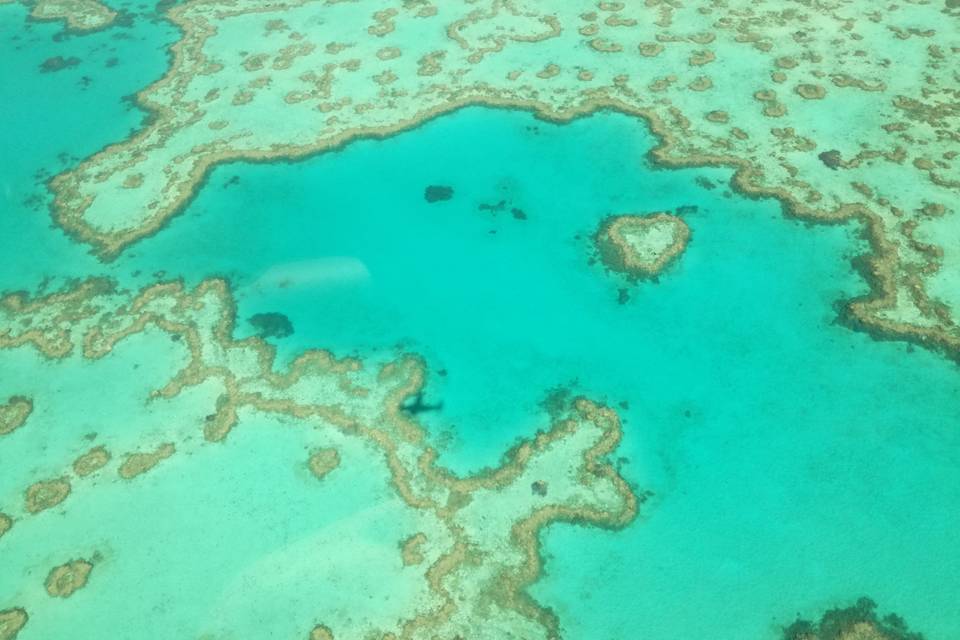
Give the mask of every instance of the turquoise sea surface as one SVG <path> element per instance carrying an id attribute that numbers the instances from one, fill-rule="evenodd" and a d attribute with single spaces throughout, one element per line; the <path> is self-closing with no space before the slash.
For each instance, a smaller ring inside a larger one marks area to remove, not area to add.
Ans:
<path id="1" fill-rule="evenodd" d="M 131 27 L 57 41 L 57 25 L 24 24 L 22 7 L 8 7 L 0 24 L 0 290 L 34 290 L 49 278 L 48 291 L 71 278 L 108 274 L 129 288 L 178 277 L 192 284 L 214 275 L 228 278 L 238 299 L 237 336 L 254 334 L 247 317 L 273 311 L 289 317 L 295 333 L 274 341 L 284 362 L 314 346 L 361 357 L 410 352 L 424 356 L 429 370 L 421 418 L 441 453 L 439 463 L 461 474 L 496 465 L 510 444 L 544 426 L 548 396 L 560 389 L 608 402 L 626 421 L 618 466 L 636 490 L 653 492 L 635 521 L 622 532 L 558 524 L 544 533 L 545 574 L 530 592 L 559 615 L 567 639 L 776 639 L 783 625 L 868 595 L 933 640 L 960 638 L 960 508 L 960 370 L 945 357 L 898 342 L 878 341 L 838 323 L 837 303 L 868 291 L 850 260 L 868 249 L 856 224 L 819 227 L 787 218 L 776 201 L 747 199 L 728 190 L 731 171 L 723 169 L 666 170 L 651 165 L 645 154 L 658 143 L 642 120 L 605 112 L 558 126 L 521 111 L 466 108 L 385 140 L 362 140 L 297 163 L 219 165 L 191 204 L 163 230 L 104 265 L 51 224 L 43 180 L 136 128 L 145 115 L 121 99 L 163 72 L 174 29 L 138 16 Z M 655 280 L 632 284 L 596 265 L 591 235 L 608 214 L 677 212 L 691 228 L 693 238 L 683 255 Z M 143 586 L 140 605 L 102 615 L 103 601 L 72 602 L 75 617 L 26 627 L 21 640 L 49 638 L 79 619 L 89 621 L 90 635 L 70 634 L 78 639 L 111 637 L 111 627 L 156 614 L 155 606 L 187 607 L 205 573 L 239 569 L 223 565 L 176 564 Z M 199 495 L 272 508 L 263 487 L 297 445 L 279 428 L 238 435 L 267 457 L 249 457 L 250 474 L 215 467 L 193 487 L 198 519 L 181 525 L 197 532 L 237 516 L 229 509 L 207 511 Z M 296 498 L 297 512 L 270 514 L 289 531 L 307 531 L 348 516 L 352 505 L 387 495 L 356 469 L 355 495 L 338 495 L 323 514 L 311 514 L 309 495 Z M 285 637 L 282 625 L 262 636 L 263 617 L 239 613 L 228 598 L 171 617 L 237 617 L 231 638 Z M 31 365 L 0 354 L 0 395 Z M 80 64 L 56 73 L 38 73 L 44 58 L 78 56 Z M 88 497 L 91 522 L 122 497 Z M 169 482 L 145 509 L 185 499 Z M 451 199 L 428 203 L 423 192 L 432 184 L 452 187 Z M 236 553 L 248 559 L 266 548 L 238 535 Z M 12 592 L 14 580 L 0 577 L 0 610 Z M 189 637 L 154 629 L 136 633 L 137 638 Z M 236 601 L 270 610 L 269 598 L 254 605 L 238 586 Z M 310 607 L 308 593 L 300 603 L 276 603 L 277 610 Z M 166 535 L 176 541 L 179 527 L 172 520 Z M 231 548 L 202 550 L 229 558 Z M 150 341 L 137 346 L 149 360 Z"/>

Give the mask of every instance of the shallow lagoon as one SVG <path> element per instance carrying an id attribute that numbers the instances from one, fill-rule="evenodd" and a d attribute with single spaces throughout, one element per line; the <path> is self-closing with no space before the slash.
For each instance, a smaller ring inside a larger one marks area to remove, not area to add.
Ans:
<path id="1" fill-rule="evenodd" d="M 835 324 L 835 302 L 866 291 L 848 260 L 865 249 L 854 227 L 815 227 L 785 219 L 774 201 L 750 201 L 726 192 L 727 170 L 658 171 L 643 159 L 655 142 L 641 122 L 606 113 L 561 126 L 540 122 L 527 113 L 469 108 L 389 140 L 361 142 L 297 164 L 223 166 L 212 173 L 196 201 L 163 232 L 135 246 L 109 266 L 100 265 L 50 227 L 46 216 L 9 195 L 2 213 L 5 227 L 17 229 L 18 249 L 0 270 L 3 287 L 35 287 L 43 278 L 108 273 L 131 286 L 149 281 L 157 270 L 195 282 L 214 273 L 229 276 L 239 297 L 239 333 L 253 332 L 242 320 L 256 313 L 281 312 L 291 319 L 296 333 L 277 342 L 286 359 L 311 346 L 364 355 L 397 347 L 423 354 L 431 369 L 425 400 L 443 408 L 421 415 L 442 450 L 441 462 L 462 473 L 495 463 L 510 442 L 544 424 L 544 399 L 559 386 L 626 407 L 622 470 L 638 489 L 654 492 L 637 521 L 622 533 L 558 526 L 544 534 L 548 575 L 532 588 L 535 597 L 556 609 L 570 638 L 771 638 L 794 617 L 869 595 L 934 640 L 960 634 L 960 561 L 952 539 L 960 520 L 960 375 L 954 365 L 931 353 L 882 342 Z M 603 215 L 681 209 L 694 237 L 684 255 L 656 281 L 630 285 L 591 264 L 590 236 Z M 49 164 L 72 125 L 51 125 L 47 139 L 24 151 L 16 173 L 3 179 L 15 195 L 35 191 L 27 177 Z M 423 191 L 429 185 L 451 185 L 452 199 L 428 204 Z M 117 95 L 106 91 L 97 98 L 115 110 Z M 104 124 L 101 143 L 124 133 Z M 503 202 L 506 208 L 495 213 L 480 207 Z M 630 289 L 627 303 L 617 300 L 622 287 Z M 54 111 L 55 100 L 33 104 Z"/>

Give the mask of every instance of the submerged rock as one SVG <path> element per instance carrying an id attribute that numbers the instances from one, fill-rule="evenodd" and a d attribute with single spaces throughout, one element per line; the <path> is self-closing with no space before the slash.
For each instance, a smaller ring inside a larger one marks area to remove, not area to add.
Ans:
<path id="1" fill-rule="evenodd" d="M 443 185 L 430 185 L 425 189 L 424 198 L 429 203 L 448 200 L 453 197 L 454 191 L 452 187 Z"/>
<path id="2" fill-rule="evenodd" d="M 824 165 L 834 170 L 839 169 L 842 165 L 842 158 L 840 152 L 837 150 L 828 150 L 819 154 L 818 157 Z"/>
<path id="3" fill-rule="evenodd" d="M 257 335 L 262 338 L 284 338 L 294 334 L 294 329 L 292 323 L 286 315 L 275 312 L 273 312 L 255 314 L 247 320 L 257 331 Z"/>
<path id="4" fill-rule="evenodd" d="M 81 62 L 79 58 L 75 57 L 64 58 L 63 56 L 55 56 L 45 60 L 40 66 L 42 72 L 56 72 L 77 65 Z"/>

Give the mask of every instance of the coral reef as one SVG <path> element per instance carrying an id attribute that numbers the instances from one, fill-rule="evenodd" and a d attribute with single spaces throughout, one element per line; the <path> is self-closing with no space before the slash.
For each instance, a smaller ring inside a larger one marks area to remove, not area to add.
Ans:
<path id="1" fill-rule="evenodd" d="M 34 408 L 32 399 L 22 396 L 13 396 L 8 399 L 6 403 L 0 404 L 0 436 L 9 434 L 23 425 L 28 419 Z"/>
<path id="2" fill-rule="evenodd" d="M 146 452 L 137 452 L 129 454 L 120 466 L 118 470 L 120 477 L 126 480 L 132 479 L 149 471 L 158 465 L 162 461 L 172 456 L 175 452 L 176 448 L 174 443 L 163 443 L 154 450 Z"/>
<path id="3" fill-rule="evenodd" d="M 308 460 L 308 466 L 311 472 L 317 479 L 321 480 L 328 474 L 340 465 L 340 457 L 336 449 L 331 448 L 327 448 L 313 452 Z"/>
<path id="4" fill-rule="evenodd" d="M 50 571 L 45 582 L 46 591 L 52 597 L 67 598 L 86 585 L 94 565 L 87 560 L 77 559 L 56 567 Z"/>
<path id="5" fill-rule="evenodd" d="M 46 21 L 64 20 L 68 31 L 82 33 L 103 29 L 112 25 L 118 16 L 117 12 L 96 0 L 35 0 L 31 5 L 30 17 L 35 20 Z"/>
<path id="6" fill-rule="evenodd" d="M 26 489 L 25 496 L 25 508 L 30 514 L 35 514 L 58 505 L 64 501 L 71 492 L 71 485 L 67 477 L 48 480 L 38 481 Z"/>
<path id="7" fill-rule="evenodd" d="M 195 388 L 220 389 L 210 397 L 216 408 L 203 423 L 168 432 L 175 439 L 148 450 L 129 454 L 119 468 L 119 477 L 127 480 L 144 473 L 183 447 L 187 452 L 180 467 L 185 473 L 204 456 L 194 443 L 201 432 L 208 442 L 230 443 L 229 434 L 250 411 L 281 416 L 291 422 L 358 440 L 378 450 L 396 495 L 417 517 L 417 533 L 397 549 L 404 566 L 422 566 L 429 601 L 390 629 L 364 629 L 358 634 L 417 638 L 475 636 L 484 628 L 514 629 L 527 638 L 550 638 L 558 635 L 559 623 L 551 611 L 538 605 L 524 589 L 540 575 L 539 532 L 556 521 L 619 529 L 633 520 L 641 500 L 606 459 L 619 443 L 622 427 L 615 411 L 580 397 L 556 402 L 550 427 L 508 451 L 500 467 L 468 477 L 457 477 L 435 464 L 437 452 L 427 444 L 424 431 L 405 408 L 408 400 L 422 393 L 426 373 L 421 359 L 407 355 L 385 363 L 365 363 L 355 359 L 336 360 L 326 351 L 307 351 L 295 359 L 284 372 L 275 370 L 275 350 L 259 337 L 234 340 L 234 303 L 225 280 L 211 279 L 189 290 L 180 282 L 154 284 L 132 295 L 103 280 L 88 280 L 39 298 L 17 293 L 0 301 L 0 348 L 33 348 L 53 362 L 76 355 L 93 360 L 109 357 L 132 336 L 158 330 L 179 338 L 162 343 L 184 356 L 168 381 L 150 396 L 152 406 Z M 79 472 L 90 467 L 81 463 L 74 476 L 36 483 L 27 490 L 27 511 L 34 512 L 56 505 L 71 491 L 71 478 L 79 491 L 96 490 L 97 482 Z M 314 450 L 316 474 L 328 473 L 341 456 L 334 447 Z M 104 461 L 105 444 L 78 459 Z M 336 635 L 345 622 L 323 621 Z M 532 492 L 530 486 L 549 486 L 549 493 Z M 213 434 L 207 429 L 212 422 L 219 426 Z"/>
<path id="8" fill-rule="evenodd" d="M 595 236 L 595 244 L 602 261 L 609 269 L 623 273 L 634 279 L 656 276 L 685 249 L 690 237 L 689 228 L 681 218 L 665 213 L 658 213 L 650 215 L 627 215 L 613 216 L 603 221 Z"/>
<path id="9" fill-rule="evenodd" d="M 28 621 L 29 617 L 25 610 L 21 608 L 14 608 L 0 611 L 0 640 L 15 640 L 22 629 Z"/>
<path id="10" fill-rule="evenodd" d="M 859 221 L 870 239 L 871 255 L 861 263 L 873 292 L 849 304 L 846 320 L 881 337 L 901 338 L 959 354 L 960 251 L 937 241 L 939 227 L 957 227 L 959 111 L 955 100 L 957 41 L 942 17 L 956 10 L 930 3 L 875 4 L 843 0 L 827 11 L 803 3 L 786 7 L 772 0 L 742 0 L 698 6 L 659 2 L 596 6 L 586 0 L 547 6 L 523 0 L 446 3 L 442 6 L 390 1 L 373 15 L 360 3 L 326 2 L 324 26 L 311 23 L 313 4 L 305 1 L 224 0 L 176 4 L 167 13 L 183 32 L 166 77 L 140 92 L 138 100 L 155 115 L 144 129 L 94 155 L 51 181 L 56 222 L 107 258 L 158 229 L 188 204 L 212 167 L 228 161 L 294 159 L 336 147 L 357 137 L 390 135 L 467 104 L 528 108 L 544 118 L 562 122 L 604 108 L 644 117 L 662 140 L 651 159 L 667 166 L 723 165 L 734 169 L 733 186 L 751 196 L 777 196 L 789 215 L 822 222 Z M 274 127 L 276 108 L 284 112 L 284 127 Z M 236 50 L 238 42 L 257 42 L 252 51 Z M 282 15 L 284 29 L 269 28 Z M 562 66 L 553 56 L 564 50 Z"/>
<path id="11" fill-rule="evenodd" d="M 876 603 L 865 597 L 859 599 L 853 606 L 828 610 L 818 622 L 798 620 L 784 630 L 783 640 L 924 640 L 921 634 L 909 631 L 905 622 L 898 616 L 892 613 L 880 618 L 876 615 Z"/>

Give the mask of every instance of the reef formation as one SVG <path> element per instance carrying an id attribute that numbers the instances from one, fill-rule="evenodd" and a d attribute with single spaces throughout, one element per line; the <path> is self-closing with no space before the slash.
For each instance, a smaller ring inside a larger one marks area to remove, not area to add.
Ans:
<path id="1" fill-rule="evenodd" d="M 9 434 L 23 425 L 27 420 L 33 410 L 33 403 L 31 399 L 23 396 L 12 396 L 4 404 L 0 404 L 0 436 Z"/>
<path id="2" fill-rule="evenodd" d="M 176 449 L 175 444 L 167 442 L 160 445 L 155 450 L 146 452 L 137 452 L 129 454 L 119 468 L 118 472 L 121 478 L 129 480 L 147 472 L 157 466 L 160 462 L 174 454 Z"/>
<path id="3" fill-rule="evenodd" d="M 881 619 L 876 612 L 876 603 L 867 597 L 859 599 L 853 606 L 826 611 L 819 621 L 798 620 L 784 630 L 783 640 L 923 640 L 923 635 L 909 631 L 904 620 L 895 614 L 888 614 Z"/>
<path id="4" fill-rule="evenodd" d="M 340 465 L 340 457 L 336 449 L 330 448 L 321 449 L 312 453 L 308 460 L 308 466 L 311 472 L 317 479 L 321 480 Z"/>
<path id="5" fill-rule="evenodd" d="M 65 500 L 71 492 L 71 486 L 69 480 L 65 477 L 38 481 L 30 485 L 26 490 L 24 496 L 24 504 L 27 512 L 35 514 L 57 506 Z"/>
<path id="6" fill-rule="evenodd" d="M 47 21 L 63 20 L 68 32 L 79 33 L 91 32 L 109 27 L 115 22 L 118 13 L 97 0 L 36 0 L 27 4 L 30 8 L 30 18 L 34 20 Z"/>
<path id="7" fill-rule="evenodd" d="M 15 640 L 20 631 L 26 624 L 29 618 L 25 610 L 21 608 L 14 608 L 0 611 L 0 640 Z"/>
<path id="8" fill-rule="evenodd" d="M 52 597 L 67 598 L 86 585 L 94 565 L 87 560 L 77 559 L 51 569 L 45 583 L 46 592 Z"/>
<path id="9" fill-rule="evenodd" d="M 526 0 L 457 1 L 438 4 L 425 0 L 383 2 L 374 13 L 366 3 L 311 0 L 196 0 L 173 6 L 166 15 L 183 31 L 167 75 L 138 94 L 139 102 L 154 114 L 146 127 L 50 180 L 55 221 L 106 259 L 160 228 L 188 204 L 212 167 L 228 161 L 298 158 L 332 148 L 359 137 L 389 135 L 465 105 L 478 104 L 529 109 L 544 118 L 560 121 L 611 108 L 645 118 L 663 141 L 651 158 L 667 166 L 723 165 L 734 168 L 733 185 L 747 195 L 779 197 L 788 214 L 825 223 L 858 219 L 870 243 L 871 253 L 856 263 L 873 286 L 870 294 L 849 304 L 846 319 L 878 336 L 904 338 L 957 355 L 960 351 L 960 241 L 958 217 L 960 116 L 956 63 L 960 50 L 955 7 L 943 3 L 909 2 L 882 6 L 854 0 L 793 3 L 748 0 L 682 5 L 658 0 L 642 3 L 575 1 L 547 5 Z M 324 22 L 312 21 L 317 9 L 323 10 Z"/>
<path id="10" fill-rule="evenodd" d="M 75 474 L 81 477 L 84 477 L 96 472 L 107 464 L 110 460 L 112 456 L 103 446 L 98 446 L 93 448 L 81 455 L 73 462 L 72 467 Z"/>
<path id="11" fill-rule="evenodd" d="M 196 465 L 207 447 L 230 442 L 229 435 L 250 412 L 281 416 L 296 424 L 354 439 L 378 451 L 396 493 L 417 521 L 417 533 L 396 550 L 398 566 L 415 566 L 425 582 L 425 598 L 408 616 L 389 627 L 368 628 L 369 620 L 322 620 L 323 628 L 339 637 L 428 638 L 488 636 L 490 629 L 509 630 L 526 638 L 557 638 L 559 623 L 552 612 L 536 603 L 524 589 L 540 575 L 539 532 L 550 523 L 569 522 L 617 529 L 633 520 L 641 499 L 605 459 L 618 445 L 622 431 L 616 412 L 582 397 L 569 402 L 547 430 L 511 449 L 500 467 L 462 479 L 434 464 L 438 453 L 427 444 L 423 430 L 402 407 L 424 384 L 425 369 L 420 359 L 409 355 L 377 365 L 353 359 L 338 360 L 322 350 L 303 353 L 284 371 L 276 371 L 273 347 L 258 337 L 234 340 L 234 303 L 224 280 L 207 280 L 192 290 L 177 282 L 152 285 L 136 293 L 124 292 L 108 280 L 92 279 L 40 298 L 17 292 L 0 299 L 0 349 L 34 349 L 51 362 L 110 359 L 137 335 L 162 333 L 178 337 L 167 341 L 174 365 L 167 383 L 150 394 L 150 412 L 157 412 L 182 393 L 203 392 L 211 412 L 194 423 L 174 425 L 165 434 L 172 439 L 143 447 L 115 462 L 102 444 L 73 460 L 64 458 L 62 476 L 35 482 L 26 490 L 21 522 L 13 534 L 30 535 L 35 514 L 60 505 L 67 523 L 71 516 L 69 496 L 98 489 L 90 474 L 117 464 L 118 481 L 137 482 L 139 476 L 169 458 Z M 84 567 L 69 564 L 51 573 L 56 595 L 70 595 L 86 575 Z M 308 466 L 323 481 L 341 462 L 336 448 L 317 449 Z M 549 493 L 529 490 L 536 483 L 549 487 Z"/>
<path id="12" fill-rule="evenodd" d="M 611 270 L 623 273 L 632 279 L 649 278 L 657 275 L 673 260 L 683 252 L 690 238 L 689 228 L 681 218 L 667 213 L 658 213 L 650 215 L 627 215 L 613 216 L 603 221 L 595 236 L 595 244 L 602 261 Z"/>
<path id="13" fill-rule="evenodd" d="M 527 0 L 390 1 L 377 6 L 339 0 L 187 0 L 166 10 L 181 32 L 167 75 L 137 95 L 152 115 L 141 130 L 50 180 L 55 222 L 106 260 L 161 228 L 188 205 L 212 169 L 223 162 L 302 158 L 360 138 L 392 135 L 469 104 L 528 109 L 549 120 L 564 121 L 609 108 L 644 118 L 663 141 L 650 157 L 665 166 L 725 166 L 733 168 L 732 185 L 746 195 L 779 197 L 787 214 L 818 222 L 860 221 L 872 252 L 856 263 L 871 285 L 871 294 L 848 304 L 845 318 L 876 335 L 911 340 L 960 355 L 960 248 L 958 223 L 960 112 L 956 63 L 960 50 L 955 3 L 798 2 L 787 6 L 772 0 L 715 0 L 690 7 L 667 1 L 538 3 Z M 236 340 L 233 296 L 225 280 L 210 279 L 191 289 L 181 282 L 163 282 L 132 293 L 105 279 L 92 278 L 47 295 L 9 294 L 0 299 L 0 349 L 35 350 L 51 363 L 111 358 L 137 336 L 169 335 L 169 377 L 145 399 L 151 413 L 189 392 L 208 404 L 200 421 L 171 422 L 165 434 L 135 442 L 71 443 L 54 474 L 21 479 L 21 504 L 2 505 L 0 536 L 28 535 L 49 515 L 69 519 L 72 494 L 97 491 L 101 481 L 133 486 L 175 464 L 188 467 L 254 415 L 272 415 L 373 448 L 418 528 L 397 545 L 398 564 L 418 571 L 428 594 L 402 619 L 383 624 L 329 616 L 303 632 L 311 638 L 559 637 L 560 621 L 525 591 L 540 575 L 539 533 L 556 521 L 618 529 L 632 521 L 642 499 L 606 460 L 620 442 L 621 426 L 615 411 L 582 397 L 561 404 L 550 427 L 510 449 L 500 467 L 462 479 L 443 469 L 406 402 L 422 393 L 426 369 L 415 355 L 375 363 L 308 350 L 281 371 L 267 338 L 288 336 L 294 328 L 282 314 L 260 314 L 249 319 L 259 336 Z M 607 266 L 632 278 L 653 277 L 683 250 L 690 234 L 680 217 L 615 216 L 604 222 L 595 239 Z M 788 640 L 914 640 L 897 620 L 875 618 L 873 604 L 863 600 L 852 609 L 830 611 L 819 623 L 797 622 L 785 632 Z M 118 14 L 94 0 L 40 0 L 30 6 L 32 19 L 65 21 L 69 31 L 88 31 L 112 25 Z M 18 394 L 0 405 L 0 436 L 22 436 L 36 398 Z M 51 595 L 68 596 L 85 583 L 92 564 L 77 560 L 52 570 L 46 586 Z M 324 483 L 335 481 L 341 460 L 337 447 L 314 448 L 306 467 Z M 12 640 L 30 619 L 25 607 L 0 610 L 0 640 Z M 452 198 L 453 188 L 431 184 L 423 195 L 429 203 Z"/>

